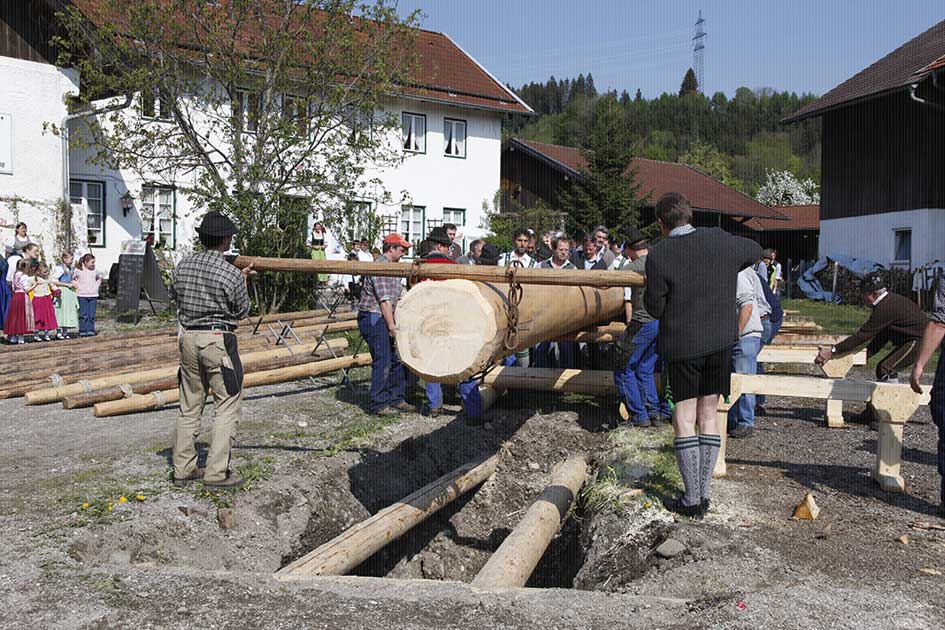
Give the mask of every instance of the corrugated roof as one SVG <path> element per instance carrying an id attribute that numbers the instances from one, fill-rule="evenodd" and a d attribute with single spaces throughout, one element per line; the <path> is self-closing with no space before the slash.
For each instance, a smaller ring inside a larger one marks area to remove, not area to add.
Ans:
<path id="1" fill-rule="evenodd" d="M 415 29 L 415 51 L 418 58 L 416 74 L 408 85 L 401 88 L 401 93 L 405 96 L 455 105 L 517 113 L 533 113 L 530 107 L 455 43 L 446 34 L 419 29 Z M 114 19 L 106 14 L 108 7 L 102 0 L 71 0 L 72 4 L 95 24 L 102 20 L 120 23 L 120 19 Z M 312 29 L 313 36 L 317 36 L 318 25 L 313 24 Z M 253 35 L 244 30 L 241 35 L 245 38 Z"/>
<path id="2" fill-rule="evenodd" d="M 785 118 L 785 122 L 797 121 L 812 116 L 820 115 L 826 111 L 851 104 L 867 98 L 898 90 L 926 78 L 945 54 L 945 19 L 829 91 L 820 98 L 797 111 L 789 117 Z"/>
<path id="3" fill-rule="evenodd" d="M 753 218 L 746 221 L 745 225 L 755 231 L 784 231 L 807 230 L 820 230 L 820 205 L 796 205 L 794 206 L 777 206 L 773 208 L 789 219 L 788 221 L 759 218 Z"/>
<path id="4" fill-rule="evenodd" d="M 714 178 L 684 164 L 639 158 L 633 158 L 627 170 L 636 169 L 641 195 L 648 195 L 650 204 L 655 204 L 662 195 L 669 192 L 679 192 L 687 197 L 695 210 L 744 217 L 764 217 L 774 221 L 782 221 L 783 217 L 776 211 Z M 509 144 L 524 150 L 575 177 L 580 177 L 587 165 L 580 149 L 513 138 Z"/>

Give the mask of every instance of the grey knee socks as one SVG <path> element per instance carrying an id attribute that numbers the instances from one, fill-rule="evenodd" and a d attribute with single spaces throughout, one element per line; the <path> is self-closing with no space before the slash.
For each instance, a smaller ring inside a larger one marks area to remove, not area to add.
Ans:
<path id="1" fill-rule="evenodd" d="M 700 475 L 701 479 L 701 499 L 710 499 L 710 487 L 716 463 L 720 452 L 721 444 L 721 437 L 718 435 L 706 434 L 700 434 L 698 437 L 701 465 Z"/>
<path id="2" fill-rule="evenodd" d="M 701 457 L 699 436 L 692 436 L 683 438 L 675 438 L 674 445 L 677 462 L 685 488 L 685 493 L 682 499 L 684 505 L 691 506 L 699 504 L 701 500 L 701 490 L 702 486 L 700 461 Z"/>

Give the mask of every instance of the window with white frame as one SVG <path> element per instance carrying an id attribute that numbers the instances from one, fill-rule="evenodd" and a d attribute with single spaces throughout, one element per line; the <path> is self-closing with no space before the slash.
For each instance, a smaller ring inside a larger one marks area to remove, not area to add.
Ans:
<path id="1" fill-rule="evenodd" d="M 412 243 L 417 243 L 424 239 L 425 227 L 425 207 L 419 206 L 408 205 L 402 207 L 400 226 L 400 232 L 405 239 Z"/>
<path id="2" fill-rule="evenodd" d="M 241 126 L 246 131 L 255 132 L 257 128 L 259 116 L 259 93 L 246 90 L 237 90 L 234 95 L 232 106 L 233 115 L 237 125 Z"/>
<path id="3" fill-rule="evenodd" d="M 453 157 L 466 158 L 466 121 L 456 119 L 444 118 L 444 139 L 445 143 L 444 154 L 449 157 Z"/>
<path id="4" fill-rule="evenodd" d="M 173 249 L 175 244 L 174 190 L 169 187 L 151 186 L 142 187 L 142 207 L 141 212 L 142 236 L 146 238 L 153 235 L 155 245 L 159 245 L 165 248 Z"/>
<path id="5" fill-rule="evenodd" d="M 911 263 L 912 258 L 911 249 L 911 243 L 912 229 L 899 229 L 894 231 L 894 261 L 897 262 Z"/>
<path id="6" fill-rule="evenodd" d="M 87 238 L 90 247 L 105 247 L 105 211 L 104 184 L 100 182 L 76 180 L 70 180 L 70 200 L 72 204 L 80 205 L 85 209 L 87 228 Z"/>
<path id="7" fill-rule="evenodd" d="M 374 119 L 372 112 L 349 110 L 347 114 L 347 123 L 349 130 L 348 143 L 352 146 L 363 146 L 369 144 L 373 137 Z"/>
<path id="8" fill-rule="evenodd" d="M 402 112 L 402 146 L 405 151 L 420 153 L 426 153 L 426 116 L 421 114 L 417 114 Z"/>
<path id="9" fill-rule="evenodd" d="M 142 116 L 151 119 L 163 120 L 167 121 L 172 119 L 172 111 L 170 100 L 167 95 L 157 88 L 142 91 Z"/>

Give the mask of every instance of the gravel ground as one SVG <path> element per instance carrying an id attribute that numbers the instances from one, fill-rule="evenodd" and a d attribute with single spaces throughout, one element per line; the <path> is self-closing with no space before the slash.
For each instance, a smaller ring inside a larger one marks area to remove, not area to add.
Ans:
<path id="1" fill-rule="evenodd" d="M 729 477 L 716 483 L 712 514 L 703 522 L 674 520 L 651 495 L 633 499 L 622 511 L 580 509 L 571 515 L 529 585 L 545 588 L 500 594 L 482 593 L 466 585 L 541 490 L 556 462 L 578 451 L 604 462 L 615 441 L 604 425 L 613 401 L 526 396 L 507 397 L 486 426 L 470 427 L 453 412 L 435 420 L 414 414 L 382 423 L 362 413 L 366 385 L 340 389 L 334 378 L 249 391 L 235 457 L 253 481 L 247 490 L 219 498 L 173 488 L 166 479 L 173 410 L 98 420 L 87 410 L 24 407 L 19 400 L 0 401 L 0 455 L 8 467 L 0 486 L 0 595 L 8 605 L 1 627 L 156 627 L 479 628 L 746 627 L 942 628 L 945 578 L 919 569 L 945 570 L 945 531 L 912 529 L 917 520 L 938 524 L 933 428 L 924 409 L 906 426 L 903 472 L 908 490 L 902 495 L 883 494 L 868 477 L 876 435 L 864 426 L 827 430 L 813 401 L 771 398 L 757 437 L 729 443 Z M 378 578 L 344 578 L 287 586 L 270 579 L 275 570 L 404 495 L 467 461 L 498 452 L 500 470 L 491 480 L 358 568 L 357 574 Z M 792 507 L 810 490 L 823 510 L 816 522 L 791 521 Z M 645 451 L 665 446 L 670 435 L 666 428 L 639 434 L 640 466 L 646 467 Z M 225 531 L 216 526 L 216 509 L 222 503 L 235 505 L 237 528 Z M 672 558 L 658 558 L 653 549 L 669 537 L 680 541 L 686 550 Z"/>

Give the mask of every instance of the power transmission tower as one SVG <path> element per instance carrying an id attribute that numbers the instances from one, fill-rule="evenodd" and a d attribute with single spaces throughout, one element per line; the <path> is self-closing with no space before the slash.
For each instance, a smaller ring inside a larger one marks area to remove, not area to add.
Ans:
<path id="1" fill-rule="evenodd" d="M 698 91 L 704 94 L 704 43 L 706 35 L 704 28 L 705 20 L 700 9 L 697 22 L 695 24 L 695 34 L 693 38 L 693 64 L 698 86 Z"/>

